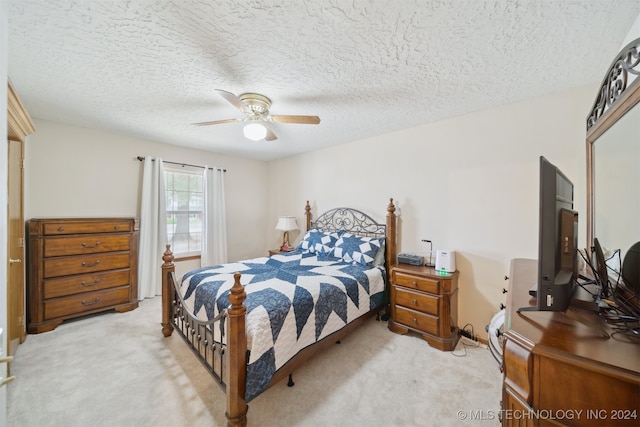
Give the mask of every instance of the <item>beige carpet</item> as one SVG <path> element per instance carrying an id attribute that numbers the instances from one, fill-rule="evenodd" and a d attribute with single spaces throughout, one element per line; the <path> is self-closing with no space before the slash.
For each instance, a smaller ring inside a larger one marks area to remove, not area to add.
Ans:
<path id="1" fill-rule="evenodd" d="M 19 348 L 11 371 L 18 379 L 8 385 L 8 422 L 11 427 L 34 426 L 225 426 L 223 393 L 177 334 L 164 339 L 160 325 L 160 297 L 141 302 L 139 309 L 126 313 L 112 312 L 65 323 L 52 332 L 29 336 Z M 500 400 L 501 378 L 497 363 L 486 348 L 459 345 L 454 353 L 435 350 L 416 336 L 402 336 L 389 332 L 385 323 L 372 320 L 324 353 L 318 355 L 294 374 L 295 387 L 289 388 L 284 380 L 249 403 L 248 426 L 498 426 L 497 414 Z M 459 414 L 459 410 L 468 416 L 464 421 Z"/>

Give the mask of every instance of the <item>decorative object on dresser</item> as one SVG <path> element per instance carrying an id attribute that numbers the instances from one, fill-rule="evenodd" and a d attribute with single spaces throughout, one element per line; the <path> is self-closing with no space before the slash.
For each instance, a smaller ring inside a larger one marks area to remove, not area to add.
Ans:
<path id="1" fill-rule="evenodd" d="M 402 253 L 398 255 L 398 263 L 413 265 L 417 265 L 417 266 L 425 264 L 424 263 L 424 257 L 422 256 L 411 254 L 406 253 Z"/>
<path id="2" fill-rule="evenodd" d="M 32 219 L 28 221 L 28 269 L 27 273 L 28 311 L 28 333 L 38 333 L 53 330 L 65 320 L 110 309 L 125 312 L 138 307 L 137 275 L 139 220 L 135 218 L 57 218 L 53 219 Z"/>
<path id="3" fill-rule="evenodd" d="M 422 239 L 421 241 L 429 244 L 429 261 L 424 265 L 427 267 L 435 267 L 435 265 L 432 261 L 433 248 L 433 244 L 431 240 L 426 239 Z"/>
<path id="4" fill-rule="evenodd" d="M 451 250 L 438 250 L 436 257 L 435 269 L 440 273 L 451 273 L 456 271 L 456 266 L 455 251 Z"/>
<path id="5" fill-rule="evenodd" d="M 395 333 L 405 334 L 411 331 L 418 333 L 432 346 L 444 351 L 451 351 L 455 349 L 459 337 L 457 325 L 457 308 L 458 272 L 448 273 L 439 272 L 429 267 L 398 264 L 391 268 L 390 302 L 391 306 L 391 318 L 389 322 L 389 329 Z"/>

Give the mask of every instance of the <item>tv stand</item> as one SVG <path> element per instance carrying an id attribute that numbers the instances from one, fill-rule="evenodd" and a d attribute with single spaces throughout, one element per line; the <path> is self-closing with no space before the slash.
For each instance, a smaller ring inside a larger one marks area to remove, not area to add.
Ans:
<path id="1" fill-rule="evenodd" d="M 516 309 L 535 305 L 535 300 L 529 296 L 528 291 L 537 275 L 537 260 L 527 259 L 514 259 L 511 263 L 510 281 L 504 325 L 502 410 L 500 414 L 503 426 L 573 425 L 578 426 L 637 426 L 640 422 L 640 344 L 617 339 L 609 328 L 597 314 L 594 301 L 581 301 L 582 294 L 577 291 L 569 308 L 564 312 L 545 311 L 518 313 Z M 604 338 L 599 331 L 605 331 L 611 338 Z"/>

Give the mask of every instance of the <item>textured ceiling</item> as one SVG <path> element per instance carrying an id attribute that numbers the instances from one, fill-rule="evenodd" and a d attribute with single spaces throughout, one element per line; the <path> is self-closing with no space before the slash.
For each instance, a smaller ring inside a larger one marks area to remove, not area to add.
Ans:
<path id="1" fill-rule="evenodd" d="M 142 138 L 257 159 L 269 160 L 369 137 L 580 86 L 599 83 L 640 11 L 639 0 L 300 0 L 264 1 L 156 0 L 9 0 L 9 75 L 32 117 L 86 127 L 115 131 Z M 270 142 L 245 140 L 240 122 L 198 128 L 190 123 L 240 117 L 241 113 L 213 90 L 222 89 L 235 93 L 257 92 L 272 98 L 271 114 L 320 115 L 320 125 L 271 124 L 278 139 Z"/>

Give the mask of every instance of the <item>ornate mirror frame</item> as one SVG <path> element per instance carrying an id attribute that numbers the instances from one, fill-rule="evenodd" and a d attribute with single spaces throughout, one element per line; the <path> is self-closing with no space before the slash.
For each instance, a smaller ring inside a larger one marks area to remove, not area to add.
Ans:
<path id="1" fill-rule="evenodd" d="M 620 51 L 610 66 L 601 86 L 593 107 L 587 118 L 586 149 L 587 171 L 587 244 L 590 248 L 594 245 L 595 221 L 595 172 L 594 146 L 600 137 L 634 107 L 640 103 L 640 38 L 633 41 Z"/>

